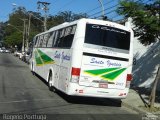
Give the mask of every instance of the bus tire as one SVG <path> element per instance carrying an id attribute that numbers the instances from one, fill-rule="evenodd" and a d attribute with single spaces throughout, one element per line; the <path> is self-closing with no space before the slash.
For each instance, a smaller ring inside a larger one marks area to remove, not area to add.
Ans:
<path id="1" fill-rule="evenodd" d="M 48 82 L 48 86 L 50 91 L 55 92 L 56 92 L 56 90 L 54 86 L 53 85 L 53 77 L 52 72 L 49 73 Z"/>

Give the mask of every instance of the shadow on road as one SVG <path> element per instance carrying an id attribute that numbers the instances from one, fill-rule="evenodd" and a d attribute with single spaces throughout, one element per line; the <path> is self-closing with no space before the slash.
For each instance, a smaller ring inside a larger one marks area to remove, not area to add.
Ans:
<path id="1" fill-rule="evenodd" d="M 117 107 L 121 107 L 121 100 L 112 99 L 102 98 L 90 97 L 76 96 L 70 96 L 63 93 L 59 91 L 57 91 L 57 94 L 65 100 L 70 103 L 75 104 L 81 104 L 92 105 L 107 106 Z"/>
<path id="2" fill-rule="evenodd" d="M 58 90 L 56 90 L 57 95 L 58 95 L 62 98 L 69 103 L 76 104 L 81 104 L 92 105 L 107 106 L 117 107 L 121 107 L 121 102 L 122 104 L 121 100 L 116 99 L 102 98 L 91 97 L 75 96 L 71 96 L 67 95 L 64 93 Z M 36 73 L 36 77 L 38 77 L 42 82 L 48 86 L 48 83 L 42 78 L 38 75 Z"/>

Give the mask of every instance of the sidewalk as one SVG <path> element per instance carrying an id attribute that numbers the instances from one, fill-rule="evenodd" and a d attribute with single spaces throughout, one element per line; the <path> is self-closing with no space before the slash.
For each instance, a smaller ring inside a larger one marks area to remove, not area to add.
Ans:
<path id="1" fill-rule="evenodd" d="M 122 100 L 122 106 L 124 106 L 134 110 L 140 113 L 144 113 L 142 114 L 146 113 L 150 113 L 149 112 L 141 107 L 139 106 L 145 106 L 145 104 L 149 102 L 147 102 L 148 100 L 148 95 L 143 94 L 138 92 L 137 90 L 131 89 L 130 89 L 129 93 L 127 97 L 127 98 Z M 160 107 L 160 103 L 155 103 L 154 107 L 155 106 L 156 107 Z M 155 111 L 157 112 L 153 112 L 153 114 L 160 114 L 160 111 Z"/>

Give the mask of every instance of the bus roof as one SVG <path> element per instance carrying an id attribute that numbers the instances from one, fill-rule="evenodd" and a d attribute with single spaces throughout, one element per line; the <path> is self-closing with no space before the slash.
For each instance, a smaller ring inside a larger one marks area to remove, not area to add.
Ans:
<path id="1" fill-rule="evenodd" d="M 129 28 L 121 24 L 115 22 L 109 21 L 100 20 L 96 19 L 82 18 L 81 19 L 70 22 L 65 22 L 56 26 L 55 26 L 44 32 L 38 34 L 35 36 L 39 35 L 44 34 L 48 32 L 50 32 L 54 30 L 61 29 L 61 28 L 76 24 L 79 22 L 83 22 L 87 23 L 96 24 L 105 25 L 118 28 L 128 31 L 131 31 L 131 28 Z"/>

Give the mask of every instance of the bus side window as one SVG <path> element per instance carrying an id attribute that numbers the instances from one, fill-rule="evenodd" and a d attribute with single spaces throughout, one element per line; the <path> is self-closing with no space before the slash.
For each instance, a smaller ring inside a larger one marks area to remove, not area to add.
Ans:
<path id="1" fill-rule="evenodd" d="M 55 42 L 54 43 L 54 47 L 59 47 L 60 43 L 59 45 L 60 41 L 61 30 L 57 30 L 56 33 Z"/>
<path id="2" fill-rule="evenodd" d="M 53 42 L 52 46 L 55 47 L 56 47 L 57 38 L 58 34 L 58 31 L 55 31 L 55 34 L 53 38 Z"/>
<path id="3" fill-rule="evenodd" d="M 40 36 L 37 36 L 37 41 L 35 46 L 38 47 L 39 47 L 40 40 Z"/>
<path id="4" fill-rule="evenodd" d="M 43 38 L 42 47 L 47 47 L 47 45 L 49 34 L 47 33 L 45 34 L 44 34 Z"/>
<path id="5" fill-rule="evenodd" d="M 57 46 L 62 48 L 63 46 L 63 41 L 65 30 L 66 29 L 63 29 L 59 31 L 59 41 Z"/>
<path id="6" fill-rule="evenodd" d="M 55 32 L 50 32 L 49 35 L 50 33 L 49 37 L 50 36 L 47 42 L 47 47 L 52 47 L 53 41 L 53 37 L 55 36 Z"/>
<path id="7" fill-rule="evenodd" d="M 66 29 L 63 41 L 63 47 L 68 48 L 70 48 L 72 44 L 75 32 L 76 28 L 76 26 L 74 26 L 70 27 L 66 28 Z"/>
<path id="8" fill-rule="evenodd" d="M 33 47 L 36 47 L 36 45 L 38 41 L 37 39 L 38 39 L 37 35 L 33 40 L 33 44 L 34 42 Z"/>
<path id="9" fill-rule="evenodd" d="M 44 35 L 40 35 L 39 42 L 39 43 L 38 47 L 42 47 L 43 42 L 44 38 L 43 39 Z"/>

